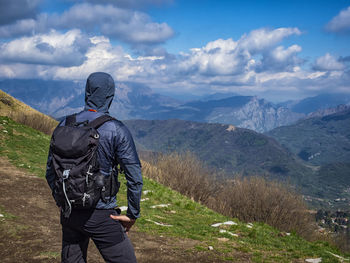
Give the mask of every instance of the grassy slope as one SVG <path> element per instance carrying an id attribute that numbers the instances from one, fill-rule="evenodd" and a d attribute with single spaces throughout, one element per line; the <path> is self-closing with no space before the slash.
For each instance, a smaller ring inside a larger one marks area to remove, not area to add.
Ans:
<path id="1" fill-rule="evenodd" d="M 0 114 L 3 116 L 10 116 L 10 115 L 15 113 L 24 115 L 27 114 L 36 114 L 40 115 L 41 118 L 45 119 L 52 120 L 52 118 L 36 110 L 24 103 L 18 100 L 1 90 L 0 91 Z"/>
<path id="2" fill-rule="evenodd" d="M 251 228 L 246 224 L 234 219 L 225 217 L 151 180 L 144 178 L 144 190 L 152 191 L 142 196 L 149 199 L 141 203 L 142 216 L 137 222 L 138 231 L 143 231 L 157 235 L 162 235 L 193 239 L 198 242 L 194 249 L 205 250 L 210 246 L 214 246 L 213 257 L 219 256 L 228 260 L 234 260 L 234 255 L 239 253 L 247 255 L 255 262 L 285 262 L 302 261 L 306 258 L 322 257 L 323 262 L 339 262 L 337 258 L 333 256 L 328 252 L 339 254 L 338 251 L 324 242 L 308 242 L 293 234 L 289 236 L 282 234 L 278 231 L 264 224 L 254 223 Z M 0 155 L 8 158 L 16 167 L 28 170 L 31 173 L 43 177 L 45 170 L 45 164 L 49 142 L 49 136 L 43 134 L 26 126 L 16 123 L 7 117 L 0 117 Z M 220 233 L 218 228 L 213 228 L 211 224 L 232 220 L 238 225 L 219 227 L 239 235 L 235 237 L 227 233 Z M 122 187 L 118 195 L 119 205 L 126 205 L 125 189 L 125 179 L 121 178 Z M 170 204 L 164 208 L 150 208 L 158 204 Z M 156 225 L 155 222 L 173 225 L 169 227 Z M 224 237 L 228 239 L 224 242 L 217 239 Z"/>

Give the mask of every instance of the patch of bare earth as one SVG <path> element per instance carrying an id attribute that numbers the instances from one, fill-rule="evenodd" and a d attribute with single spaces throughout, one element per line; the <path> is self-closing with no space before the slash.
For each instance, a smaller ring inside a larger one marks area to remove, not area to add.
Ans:
<path id="1" fill-rule="evenodd" d="M 4 263 L 13 262 L 60 262 L 61 233 L 61 229 L 59 221 L 59 212 L 55 205 L 51 196 L 51 192 L 47 184 L 45 179 L 30 175 L 23 170 L 16 168 L 7 161 L 4 157 L 0 157 L 0 205 L 5 212 L 5 217 L 0 217 L 0 261 Z M 217 258 L 221 256 L 214 251 L 206 251 L 200 252 L 193 249 L 197 242 L 189 239 L 179 239 L 152 235 L 138 231 L 137 226 L 130 232 L 130 238 L 134 245 L 137 258 L 139 263 L 150 262 L 154 263 L 161 262 L 222 262 Z M 91 242 L 89 247 L 88 258 L 88 262 L 104 262 L 94 244 Z M 239 255 L 238 262 L 250 262 L 249 258 L 243 255 Z M 14 217 L 7 217 L 6 213 L 16 216 Z"/>

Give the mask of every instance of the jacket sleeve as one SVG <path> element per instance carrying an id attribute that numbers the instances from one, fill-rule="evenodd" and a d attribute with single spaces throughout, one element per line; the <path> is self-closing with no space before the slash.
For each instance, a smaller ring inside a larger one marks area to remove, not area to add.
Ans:
<path id="1" fill-rule="evenodd" d="M 128 129 L 123 124 L 118 130 L 116 138 L 116 158 L 118 162 L 124 170 L 127 183 L 127 195 L 128 205 L 127 216 L 134 219 L 140 217 L 140 202 L 142 190 L 143 182 L 141 171 L 141 165 L 132 136 Z"/>

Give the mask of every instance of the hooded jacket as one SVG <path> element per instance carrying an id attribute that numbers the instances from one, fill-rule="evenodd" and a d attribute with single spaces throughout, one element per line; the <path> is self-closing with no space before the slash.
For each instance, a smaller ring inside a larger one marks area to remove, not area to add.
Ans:
<path id="1" fill-rule="evenodd" d="M 98 150 L 98 159 L 100 167 L 100 172 L 107 177 L 112 176 L 116 177 L 116 184 L 118 181 L 118 173 L 117 169 L 112 169 L 118 164 L 123 168 L 127 182 L 127 192 L 128 206 L 127 215 L 131 218 L 138 218 L 140 215 L 140 201 L 143 182 L 141 172 L 141 166 L 139 158 L 137 154 L 134 142 L 131 134 L 125 125 L 119 121 L 113 120 L 105 123 L 97 129 L 100 135 Z M 115 85 L 113 79 L 109 74 L 101 72 L 91 73 L 86 82 L 85 99 L 85 106 L 84 110 L 76 115 L 76 122 L 91 121 L 102 115 L 107 114 L 113 99 L 115 90 Z M 52 162 L 52 155 L 50 149 L 47 163 L 46 178 L 51 190 L 53 190 L 55 178 Z M 95 208 L 99 209 L 111 209 L 117 207 L 116 196 L 107 198 L 107 203 L 100 200 Z M 65 119 L 58 125 L 60 126 L 65 125 Z"/>

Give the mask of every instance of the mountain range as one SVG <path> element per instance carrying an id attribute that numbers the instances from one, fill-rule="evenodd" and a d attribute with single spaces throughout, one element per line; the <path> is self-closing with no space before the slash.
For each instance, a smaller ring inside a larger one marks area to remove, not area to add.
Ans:
<path id="1" fill-rule="evenodd" d="M 131 82 L 118 82 L 116 86 L 115 98 L 110 109 L 110 114 L 121 120 L 132 119 L 159 120 L 178 119 L 201 122 L 230 124 L 238 127 L 245 128 L 260 132 L 265 132 L 277 127 L 288 125 L 306 117 L 313 112 L 336 106 L 340 104 L 350 104 L 350 95 L 322 95 L 298 101 L 290 101 L 283 103 L 275 104 L 254 96 L 243 96 L 232 93 L 218 93 L 204 96 L 199 100 L 187 102 L 183 102 L 170 97 L 155 93 L 148 87 L 142 84 Z M 27 104 L 40 111 L 56 118 L 79 111 L 84 107 L 84 82 L 40 80 L 8 79 L 0 81 L 0 89 L 19 99 Z"/>
<path id="2" fill-rule="evenodd" d="M 293 125 L 276 128 L 264 135 L 250 130 L 236 127 L 232 125 L 202 123 L 178 120 L 134 120 L 124 121 L 131 131 L 140 149 L 154 152 L 189 151 L 194 152 L 200 159 L 209 165 L 224 171 L 226 177 L 231 178 L 235 175 L 249 176 L 256 175 L 289 182 L 296 186 L 304 194 L 306 199 L 315 206 L 344 208 L 348 206 L 350 198 L 350 106 L 346 109 L 323 117 L 314 117 L 299 121 Z"/>

